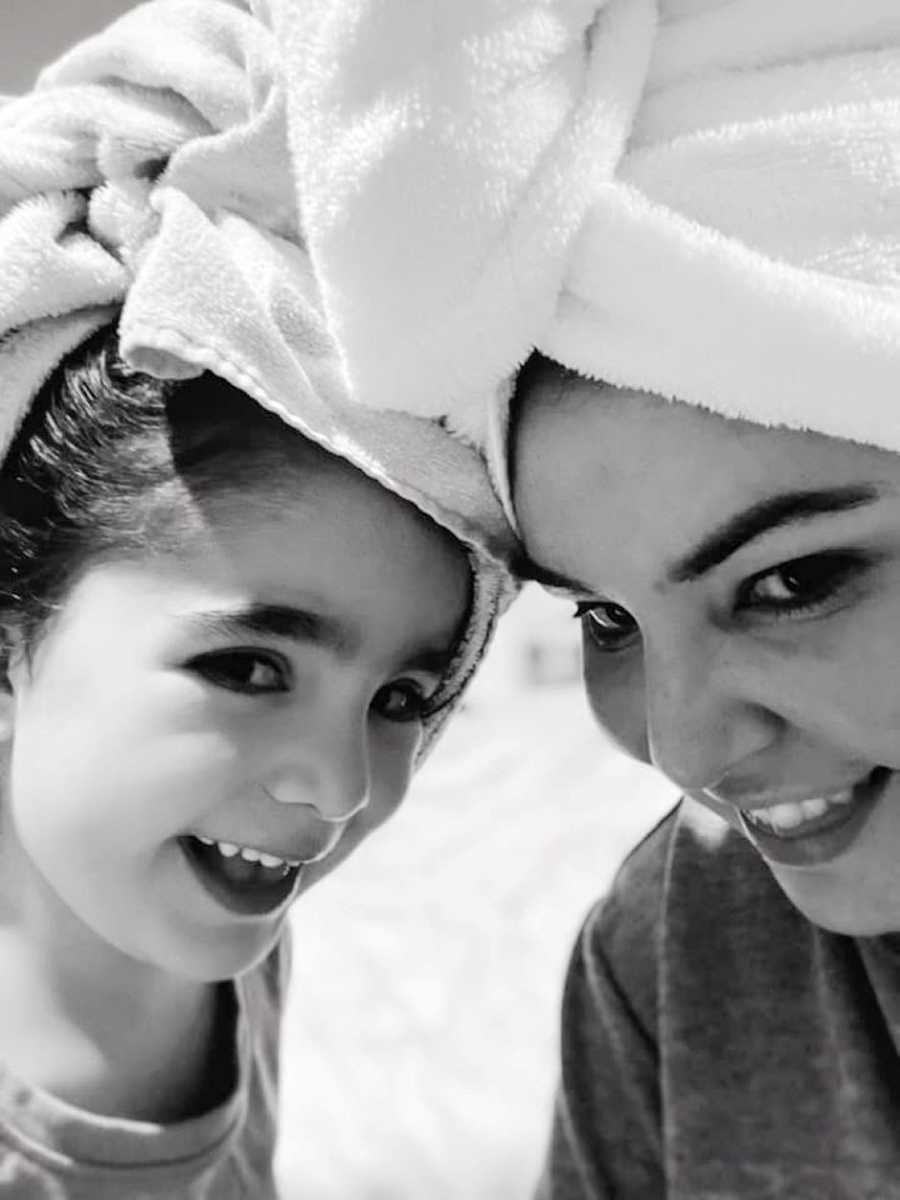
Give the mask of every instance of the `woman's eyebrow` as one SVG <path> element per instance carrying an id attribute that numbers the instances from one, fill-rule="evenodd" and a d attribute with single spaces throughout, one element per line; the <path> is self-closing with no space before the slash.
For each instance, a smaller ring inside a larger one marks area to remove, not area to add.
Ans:
<path id="1" fill-rule="evenodd" d="M 872 503 L 880 498 L 880 490 L 870 485 L 847 485 L 829 489 L 786 492 L 766 499 L 733 516 L 700 542 L 696 548 L 670 565 L 666 572 L 666 579 L 673 584 L 695 580 L 725 561 L 739 549 L 762 534 L 776 528 L 801 522 L 823 514 L 843 512 Z"/>
<path id="2" fill-rule="evenodd" d="M 520 554 L 513 565 L 513 573 L 524 582 L 535 582 L 546 588 L 582 596 L 593 594 L 594 589 L 587 584 L 543 566 L 524 554 Z"/>

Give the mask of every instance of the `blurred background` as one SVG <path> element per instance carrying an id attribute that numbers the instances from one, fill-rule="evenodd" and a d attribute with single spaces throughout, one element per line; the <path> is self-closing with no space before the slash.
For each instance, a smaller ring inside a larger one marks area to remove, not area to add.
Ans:
<path id="1" fill-rule="evenodd" d="M 544 1150 L 556 1073 L 557 1013 L 568 948 L 591 901 L 601 894 L 625 853 L 675 799 L 671 788 L 611 750 L 592 726 L 580 690 L 577 628 L 566 606 L 530 587 L 511 610 L 462 712 L 451 725 L 396 819 L 294 910 L 295 972 L 285 1023 L 282 1132 L 278 1165 L 285 1200 L 528 1200 Z M 40 65 L 132 6 L 119 0 L 0 0 L 0 95 L 28 89 Z"/>

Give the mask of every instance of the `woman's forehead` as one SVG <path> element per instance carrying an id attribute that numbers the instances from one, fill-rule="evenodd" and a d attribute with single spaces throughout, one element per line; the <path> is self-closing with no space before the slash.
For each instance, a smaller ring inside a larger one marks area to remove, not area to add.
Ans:
<path id="1" fill-rule="evenodd" d="M 513 448 L 516 512 L 529 556 L 541 565 L 559 569 L 565 556 L 569 571 L 588 543 L 596 549 L 615 548 L 617 540 L 640 541 L 647 554 L 707 535 L 725 519 L 782 494 L 853 485 L 900 490 L 900 457 L 882 450 L 803 431 L 763 427 L 650 395 L 616 389 L 582 380 L 553 381 L 545 377 L 522 400 Z M 590 564 L 582 564 L 581 579 Z"/>

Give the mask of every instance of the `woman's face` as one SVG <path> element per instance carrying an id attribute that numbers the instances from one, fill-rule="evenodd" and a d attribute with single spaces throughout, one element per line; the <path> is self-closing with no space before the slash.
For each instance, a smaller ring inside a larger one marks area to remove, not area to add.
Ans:
<path id="1" fill-rule="evenodd" d="M 11 748 L 0 845 L 4 880 L 15 880 L 17 902 L 29 921 L 50 912 L 52 925 L 34 933 L 83 943 L 88 954 L 99 944 L 172 973 L 206 981 L 232 976 L 252 965 L 273 946 L 291 900 L 334 867 L 394 811 L 404 796 L 422 736 L 422 718 L 448 664 L 469 599 L 469 572 L 464 551 L 404 503 L 358 473 L 339 463 L 241 496 L 239 504 L 211 501 L 197 509 L 197 532 L 178 553 L 138 562 L 110 561 L 91 566 L 79 579 L 31 654 L 14 658 L 9 706 Z"/>
<path id="2" fill-rule="evenodd" d="M 546 580 L 570 591 L 582 615 L 585 680 L 597 720 L 630 755 L 652 763 L 682 789 L 742 831 L 762 855 L 786 894 L 812 921 L 843 933 L 869 934 L 900 929 L 900 456 L 816 435 L 762 428 L 676 403 L 545 375 L 524 402 L 517 444 L 515 503 L 529 554 Z"/>

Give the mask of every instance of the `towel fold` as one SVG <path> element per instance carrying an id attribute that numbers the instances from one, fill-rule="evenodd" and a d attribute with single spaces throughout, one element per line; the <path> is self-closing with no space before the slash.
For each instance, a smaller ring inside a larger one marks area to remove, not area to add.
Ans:
<path id="1" fill-rule="evenodd" d="M 458 0 L 451 7 L 440 0 L 310 0 L 282 11 L 280 44 L 287 63 L 304 64 L 304 82 L 288 96 L 289 131 L 310 252 L 327 279 L 324 302 L 340 338 L 346 372 L 367 404 L 444 412 L 477 443 L 489 442 L 491 405 L 533 346 L 580 372 L 761 422 L 802 427 L 900 449 L 900 407 L 894 401 L 900 370 L 900 4 L 889 0 Z"/>
<path id="2" fill-rule="evenodd" d="M 122 353 L 135 367 L 164 378 L 184 378 L 209 369 L 436 520 L 468 545 L 476 581 L 470 625 L 446 686 L 455 694 L 474 669 L 512 589 L 504 564 L 513 552 L 512 539 L 478 453 L 436 421 L 403 412 L 377 413 L 357 403 L 345 375 L 338 343 L 323 311 L 321 271 L 308 254 L 301 228 L 286 129 L 285 82 L 271 21 L 294 1 L 152 0 L 80 45 L 43 73 L 34 92 L 0 106 L 0 379 L 0 454 L 5 449 L 36 390 L 64 355 L 101 325 L 117 319 Z"/>
<path id="3" fill-rule="evenodd" d="M 895 401 L 900 370 L 900 8 L 889 0 L 788 0 L 700 4 L 691 8 L 663 1 L 651 62 L 628 148 L 573 244 L 560 302 L 539 348 L 585 375 L 675 398 L 758 423 L 808 429 L 900 450 L 900 405 Z"/>
<path id="4" fill-rule="evenodd" d="M 295 85 L 288 96 L 289 125 L 298 196 L 310 252 L 323 278 L 324 303 L 340 343 L 346 373 L 362 403 L 448 417 L 454 426 L 480 445 L 490 402 L 550 320 L 571 238 L 580 226 L 590 199 L 617 162 L 648 63 L 653 5 L 642 0 L 453 0 L 394 0 L 312 0 L 282 7 L 278 41 Z"/>

